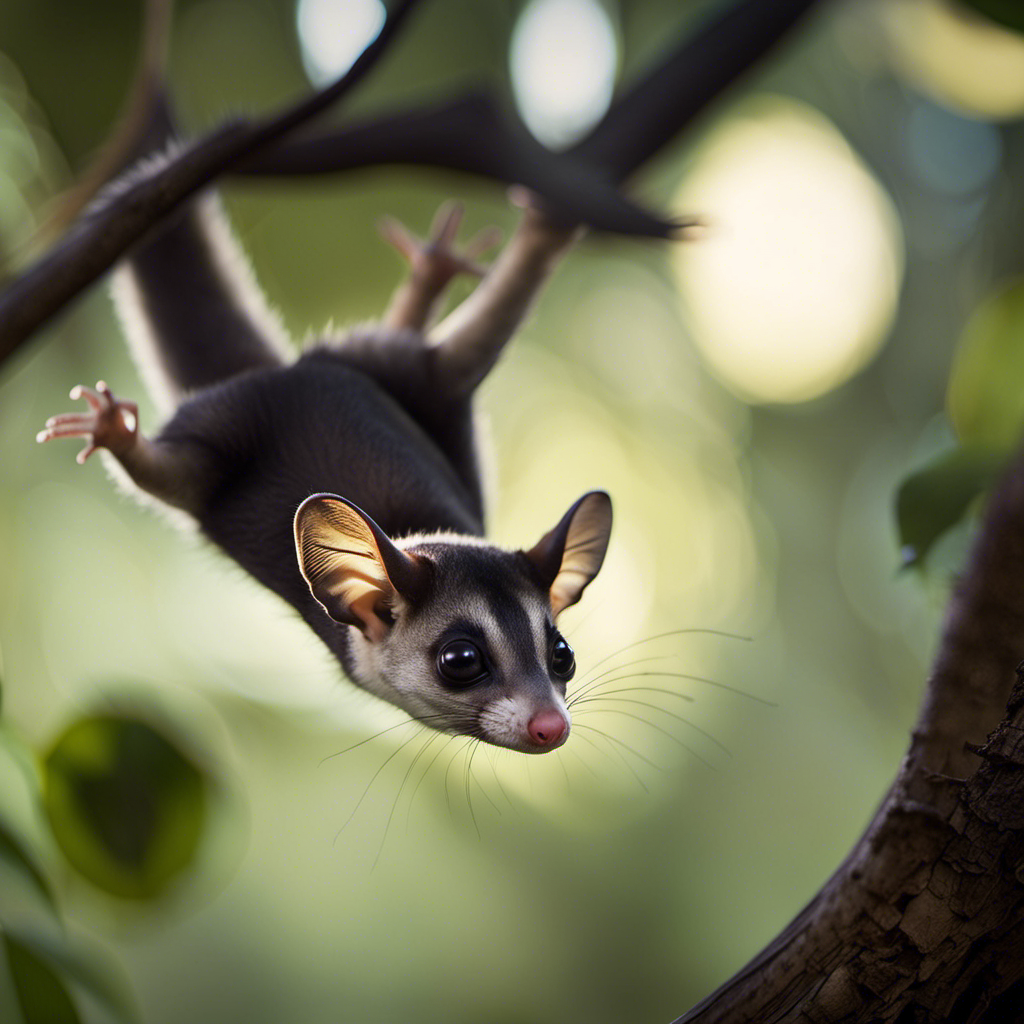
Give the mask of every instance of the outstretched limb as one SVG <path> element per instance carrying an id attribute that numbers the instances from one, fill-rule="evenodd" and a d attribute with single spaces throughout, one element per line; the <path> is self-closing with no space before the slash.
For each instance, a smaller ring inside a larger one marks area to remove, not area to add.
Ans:
<path id="1" fill-rule="evenodd" d="M 105 382 L 99 381 L 94 389 L 79 384 L 69 393 L 72 400 L 84 399 L 89 407 L 86 411 L 60 414 L 50 417 L 35 439 L 41 443 L 60 438 L 85 438 L 86 445 L 75 458 L 82 465 L 97 449 L 109 450 L 138 487 L 168 504 L 196 515 L 205 496 L 210 475 L 204 460 L 198 451 L 179 443 L 159 439 L 151 440 L 138 431 L 138 408 L 134 402 L 117 399 Z"/>
<path id="2" fill-rule="evenodd" d="M 459 273 L 483 278 L 486 268 L 477 262 L 478 258 L 499 243 L 501 233 L 495 228 L 485 228 L 462 246 L 461 253 L 453 247 L 464 212 L 462 204 L 450 202 L 442 205 L 435 216 L 427 238 L 422 240 L 414 236 L 398 220 L 389 217 L 382 219 L 379 226 L 380 234 L 409 262 L 410 274 L 395 293 L 383 318 L 383 324 L 388 327 L 425 331 L 432 319 L 445 288 Z"/>
<path id="3" fill-rule="evenodd" d="M 429 333 L 439 382 L 453 396 L 467 396 L 482 381 L 521 322 L 560 258 L 580 233 L 580 229 L 558 225 L 533 206 L 526 205 L 520 222 L 511 238 L 476 290 L 458 307 Z"/>

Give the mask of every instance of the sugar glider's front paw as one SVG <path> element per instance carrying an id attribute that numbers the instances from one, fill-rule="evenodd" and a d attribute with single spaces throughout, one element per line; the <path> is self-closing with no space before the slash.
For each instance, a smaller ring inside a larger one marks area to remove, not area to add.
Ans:
<path id="1" fill-rule="evenodd" d="M 85 412 L 59 414 L 48 419 L 43 430 L 35 438 L 40 443 L 59 438 L 87 438 L 87 446 L 75 457 L 80 465 L 97 449 L 106 448 L 117 456 L 123 455 L 136 445 L 138 434 L 138 416 L 136 403 L 116 399 L 106 383 L 100 380 L 94 389 L 79 385 L 70 391 L 71 400 L 84 399 L 90 408 Z"/>

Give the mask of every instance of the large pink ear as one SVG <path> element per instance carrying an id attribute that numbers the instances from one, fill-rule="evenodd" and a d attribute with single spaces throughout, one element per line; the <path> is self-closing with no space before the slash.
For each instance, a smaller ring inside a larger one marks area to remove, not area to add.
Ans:
<path id="1" fill-rule="evenodd" d="M 314 597 L 335 621 L 358 627 L 371 641 L 380 641 L 389 628 L 390 612 L 402 599 L 413 602 L 425 591 L 428 569 L 425 563 L 397 548 L 371 518 L 345 499 L 331 494 L 316 494 L 306 499 L 298 509 L 294 522 L 295 541 L 299 567 Z"/>
<path id="2" fill-rule="evenodd" d="M 567 512 L 556 527 L 548 533 L 531 550 L 524 552 L 549 591 L 553 615 L 557 616 L 560 612 L 578 601 L 584 590 L 601 568 L 608 545 L 612 520 L 611 498 L 602 490 L 584 494 Z"/>

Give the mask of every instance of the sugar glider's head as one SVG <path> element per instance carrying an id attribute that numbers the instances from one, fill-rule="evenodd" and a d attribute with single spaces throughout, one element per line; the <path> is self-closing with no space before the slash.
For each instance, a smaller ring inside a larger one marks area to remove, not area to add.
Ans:
<path id="1" fill-rule="evenodd" d="M 570 720 L 565 701 L 566 687 L 576 668 L 573 652 L 555 625 L 560 612 L 577 601 L 602 564 L 611 529 L 611 501 L 605 492 L 590 492 L 578 500 L 551 531 L 529 550 L 505 551 L 475 538 L 454 534 L 415 536 L 393 542 L 365 513 L 337 495 L 318 494 L 306 499 L 295 516 L 295 535 L 299 565 L 314 597 L 332 619 L 351 627 L 351 658 L 356 682 L 437 730 L 477 737 L 495 745 L 529 753 L 543 753 L 559 747 L 568 737 Z"/>

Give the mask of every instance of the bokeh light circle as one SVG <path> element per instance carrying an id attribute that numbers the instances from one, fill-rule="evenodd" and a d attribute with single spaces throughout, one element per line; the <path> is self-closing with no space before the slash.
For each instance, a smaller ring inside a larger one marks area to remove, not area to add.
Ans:
<path id="1" fill-rule="evenodd" d="M 345 73 L 362 52 L 378 35 L 386 19 L 386 10 L 380 0 L 299 0 L 296 10 L 296 19 L 304 66 L 311 82 L 321 85 Z"/>
<path id="2" fill-rule="evenodd" d="M 791 99 L 763 96 L 747 102 L 699 147 L 692 166 L 675 197 L 676 210 L 701 217 L 706 226 L 699 239 L 678 245 L 672 260 L 695 342 L 711 371 L 733 392 L 751 402 L 800 402 L 828 393 L 868 363 L 884 341 L 896 309 L 903 267 L 903 236 L 892 202 L 834 126 L 816 110 Z"/>
<path id="3" fill-rule="evenodd" d="M 896 0 L 880 7 L 884 36 L 892 65 L 917 87 L 950 108 L 976 117 L 999 120 L 1017 117 L 1024 113 L 1024 38 L 975 13 L 940 0 Z"/>
<path id="4" fill-rule="evenodd" d="M 596 0 L 531 0 L 515 25 L 510 54 L 510 69 L 515 99 L 521 116 L 532 132 L 548 146 L 567 145 L 592 126 L 607 110 L 613 93 L 618 57 L 616 35 L 606 11 Z"/>

